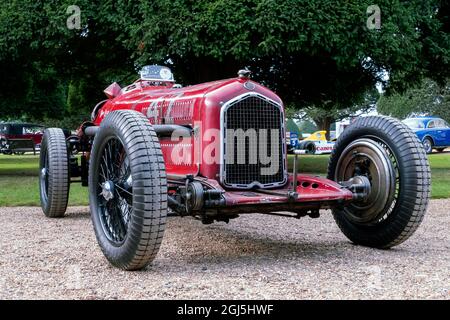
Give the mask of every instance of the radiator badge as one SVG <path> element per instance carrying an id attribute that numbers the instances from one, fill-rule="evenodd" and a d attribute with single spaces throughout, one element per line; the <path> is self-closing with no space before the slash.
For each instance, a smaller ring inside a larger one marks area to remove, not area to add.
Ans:
<path id="1" fill-rule="evenodd" d="M 255 87 L 256 87 L 254 83 L 250 81 L 248 81 L 244 83 L 244 88 L 246 88 L 246 89 L 251 91 L 255 89 Z"/>

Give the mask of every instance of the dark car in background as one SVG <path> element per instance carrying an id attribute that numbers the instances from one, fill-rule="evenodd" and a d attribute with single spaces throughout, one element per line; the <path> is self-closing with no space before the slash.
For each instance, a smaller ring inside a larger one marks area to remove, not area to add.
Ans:
<path id="1" fill-rule="evenodd" d="M 423 145 L 427 153 L 432 153 L 433 149 L 435 149 L 439 152 L 443 151 L 448 147 L 450 147 L 450 125 L 444 120 L 440 118 L 436 117 L 417 117 L 413 118 L 409 118 L 402 121 L 411 128 L 416 134 L 419 138 Z"/>
<path id="2" fill-rule="evenodd" d="M 41 125 L 28 123 L 0 123 L 0 153 L 7 154 L 22 154 L 26 151 L 33 151 L 40 148 L 40 146 L 45 127 Z"/>

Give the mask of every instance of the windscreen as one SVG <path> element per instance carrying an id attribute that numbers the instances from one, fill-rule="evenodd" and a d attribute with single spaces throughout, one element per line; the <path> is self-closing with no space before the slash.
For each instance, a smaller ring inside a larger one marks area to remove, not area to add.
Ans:
<path id="1" fill-rule="evenodd" d="M 425 128 L 423 121 L 422 121 L 418 119 L 406 119 L 402 121 L 408 126 L 413 129 L 418 129 Z"/>
<path id="2" fill-rule="evenodd" d="M 150 66 L 145 66 L 141 69 L 140 74 L 141 80 L 156 81 L 174 81 L 173 75 L 170 69 L 166 67 L 157 65 L 148 65 Z"/>

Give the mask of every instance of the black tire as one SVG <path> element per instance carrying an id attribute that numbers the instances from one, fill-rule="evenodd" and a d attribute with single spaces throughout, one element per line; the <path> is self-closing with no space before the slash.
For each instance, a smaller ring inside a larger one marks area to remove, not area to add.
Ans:
<path id="1" fill-rule="evenodd" d="M 436 150 L 440 153 L 445 152 L 443 151 L 447 148 L 437 148 Z"/>
<path id="2" fill-rule="evenodd" d="M 404 124 L 390 117 L 372 116 L 357 119 L 351 126 L 347 128 L 339 138 L 332 153 L 328 167 L 328 178 L 337 181 L 348 178 L 352 175 L 367 173 L 371 180 L 372 190 L 368 198 L 361 202 L 355 202 L 343 208 L 337 208 L 333 210 L 333 216 L 342 232 L 354 243 L 371 247 L 382 248 L 389 248 L 403 242 L 413 234 L 420 224 L 426 212 L 429 200 L 431 180 L 430 169 L 425 151 L 416 135 Z M 388 169 L 384 174 L 375 168 L 381 168 L 382 164 Z M 372 160 L 367 161 L 366 154 L 369 154 Z M 381 156 L 378 161 L 375 155 Z"/>
<path id="3" fill-rule="evenodd" d="M 301 141 L 299 145 L 299 149 L 301 150 L 305 150 L 307 154 L 315 154 L 316 150 L 316 146 L 314 142 L 312 141 L 306 140 L 308 141 Z"/>
<path id="4" fill-rule="evenodd" d="M 159 249 L 164 233 L 167 214 L 167 185 L 164 161 L 157 136 L 149 121 L 140 113 L 127 110 L 120 110 L 109 113 L 102 122 L 100 128 L 95 137 L 91 153 L 89 173 L 89 187 L 91 216 L 97 240 L 107 260 L 113 265 L 125 270 L 137 270 L 143 268 L 153 261 Z"/>
<path id="5" fill-rule="evenodd" d="M 423 147 L 425 151 L 427 154 L 431 154 L 433 151 L 433 144 L 434 146 L 432 139 L 428 137 L 426 137 L 422 142 Z"/>
<path id="6" fill-rule="evenodd" d="M 70 185 L 69 164 L 69 160 L 65 136 L 62 130 L 58 128 L 50 128 L 45 130 L 41 144 L 40 157 L 39 186 L 41 207 L 46 217 L 57 218 L 63 217 L 66 211 L 67 207 Z"/>

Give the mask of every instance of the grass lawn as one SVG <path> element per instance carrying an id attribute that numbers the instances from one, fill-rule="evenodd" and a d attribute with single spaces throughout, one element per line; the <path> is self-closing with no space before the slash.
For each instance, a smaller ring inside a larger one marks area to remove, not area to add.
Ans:
<path id="1" fill-rule="evenodd" d="M 0 206 L 39 206 L 38 171 L 38 156 L 29 155 L 19 156 L 10 156 L 0 155 Z M 450 198 L 450 153 L 446 153 L 442 154 L 434 153 L 429 158 L 432 170 L 432 198 Z M 316 155 L 314 156 L 306 155 L 299 157 L 299 168 L 301 172 L 323 176 L 326 175 L 326 171 L 329 155 Z M 78 182 L 71 185 L 69 201 L 69 205 L 88 205 L 88 197 L 87 188 L 83 187 Z M 291 171 L 293 156 L 288 156 L 289 168 Z"/>
<path id="2" fill-rule="evenodd" d="M 429 154 L 429 159 L 431 167 L 432 179 L 432 198 L 450 198 L 450 153 L 440 154 L 435 153 L 430 155 Z"/>
<path id="3" fill-rule="evenodd" d="M 38 180 L 39 156 L 29 155 L 28 154 L 21 156 L 13 156 L 0 155 L 0 206 L 40 206 Z M 86 187 L 82 187 L 80 183 L 73 183 L 70 187 L 69 205 L 88 205 L 88 193 Z"/>

